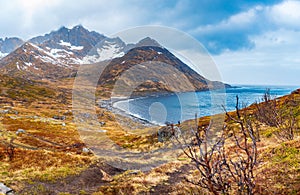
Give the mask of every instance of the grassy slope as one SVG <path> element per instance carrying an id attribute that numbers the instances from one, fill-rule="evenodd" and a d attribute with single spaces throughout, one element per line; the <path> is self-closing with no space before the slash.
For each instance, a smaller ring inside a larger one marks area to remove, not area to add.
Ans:
<path id="1" fill-rule="evenodd" d="M 72 120 L 71 101 L 72 80 L 68 79 L 58 83 L 44 82 L 38 82 L 32 83 L 25 80 L 1 76 L 0 88 L 1 92 L 1 100 L 0 107 L 1 111 L 8 110 L 7 112 L 0 114 L 0 181 L 25 194 L 58 194 L 62 192 L 74 194 L 92 194 L 114 194 L 118 193 L 131 194 L 143 193 L 160 194 L 171 192 L 175 194 L 190 193 L 200 193 L 201 189 L 191 186 L 184 181 L 185 176 L 193 177 L 194 170 L 185 156 L 179 156 L 178 160 L 161 166 L 147 172 L 124 171 L 115 169 L 99 161 L 92 155 L 83 154 L 81 149 L 84 145 L 80 138 L 75 125 Z M 300 171 L 299 167 L 300 161 L 300 140 L 298 136 L 294 141 L 280 142 L 273 134 L 269 127 L 263 125 L 261 130 L 262 140 L 259 144 L 260 158 L 261 162 L 257 170 L 258 185 L 261 192 L 266 194 L 275 193 L 293 194 L 300 190 Z M 157 143 L 157 137 L 153 134 L 154 130 L 146 130 L 142 132 L 152 132 L 152 134 L 135 133 L 140 130 L 130 132 L 126 129 L 122 129 L 117 123 L 113 115 L 105 110 L 97 109 L 101 115 L 100 120 L 106 122 L 104 129 L 108 130 L 108 136 L 121 147 L 133 150 L 149 150 L 161 147 L 161 143 Z M 16 150 L 14 159 L 10 161 L 5 152 L 5 147 L 13 137 Z M 51 119 L 53 115 L 67 116 L 65 121 Z M 203 125 L 209 123 L 209 117 L 203 117 L 198 121 Z M 16 131 L 20 128 L 26 130 L 26 134 L 16 135 Z M 182 124 L 183 129 L 187 128 L 194 121 L 188 121 Z M 300 106 L 298 101 L 296 115 L 300 117 Z M 88 185 L 94 178 L 99 178 L 92 185 Z M 294 98 L 300 98 L 300 94 L 293 94 Z M 282 97 L 282 102 L 286 98 L 291 98 L 291 96 Z M 65 184 L 65 188 L 60 187 Z"/>

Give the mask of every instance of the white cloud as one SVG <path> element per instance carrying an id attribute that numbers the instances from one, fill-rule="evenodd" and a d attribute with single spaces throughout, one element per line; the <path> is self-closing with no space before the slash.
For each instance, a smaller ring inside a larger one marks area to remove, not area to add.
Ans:
<path id="1" fill-rule="evenodd" d="M 232 83 L 268 84 L 295 85 L 300 83 L 300 78 L 298 73 L 300 72 L 300 49 L 299 51 L 300 40 L 297 38 L 300 37 L 300 32 L 288 30 L 280 29 L 279 30 L 266 32 L 264 34 L 251 37 L 251 39 L 257 46 L 251 50 L 229 51 L 223 53 L 219 55 L 213 56 L 225 81 Z"/>
<path id="2" fill-rule="evenodd" d="M 263 9 L 260 5 L 256 7 L 252 8 L 244 12 L 239 13 L 231 16 L 229 18 L 225 19 L 218 23 L 213 25 L 211 24 L 203 26 L 203 25 L 200 26 L 194 30 L 193 30 L 189 32 L 193 34 L 202 33 L 208 34 L 209 33 L 218 32 L 222 33 L 222 31 L 236 31 L 240 29 L 247 28 L 249 28 L 249 25 L 251 25 L 256 22 L 258 17 L 258 13 Z"/>
<path id="3" fill-rule="evenodd" d="M 300 1 L 289 0 L 273 6 L 268 9 L 267 11 L 271 21 L 281 27 L 295 28 L 300 29 L 300 21 Z"/>

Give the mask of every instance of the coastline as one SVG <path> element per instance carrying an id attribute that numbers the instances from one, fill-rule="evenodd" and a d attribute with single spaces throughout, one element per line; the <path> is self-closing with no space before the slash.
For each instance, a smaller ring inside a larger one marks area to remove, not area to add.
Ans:
<path id="1" fill-rule="evenodd" d="M 101 100 L 101 99 L 97 101 L 97 102 L 98 107 L 105 109 L 113 113 L 113 114 L 117 114 L 130 119 L 134 122 L 136 122 L 146 127 L 149 127 L 158 126 L 160 125 L 151 122 L 145 119 L 141 118 L 138 117 L 124 111 L 124 110 L 114 107 L 113 104 L 119 101 L 129 100 L 126 98 L 117 98 L 117 100 L 107 99 L 109 100 Z"/>
<path id="2" fill-rule="evenodd" d="M 160 124 L 154 123 L 146 119 L 140 117 L 136 115 L 129 113 L 122 109 L 115 106 L 114 105 L 115 103 L 123 101 L 130 101 L 131 99 L 142 98 L 156 97 L 171 96 L 177 93 L 173 92 L 169 92 L 169 93 L 164 92 L 162 93 L 153 93 L 145 94 L 142 96 L 134 96 L 129 98 L 127 97 L 115 97 L 108 99 L 99 99 L 97 102 L 98 107 L 105 109 L 113 113 L 113 114 L 117 114 L 121 116 L 129 119 L 141 125 L 146 127 L 155 126 L 161 126 Z M 278 97 L 283 96 L 289 94 L 298 88 L 293 89 L 290 93 L 284 94 L 277 94 L 276 92 L 277 86 L 270 90 L 275 90 L 274 94 L 280 95 L 276 97 Z M 241 92 L 237 91 L 235 92 L 230 92 L 231 90 L 230 91 L 226 91 L 226 95 L 231 94 L 231 96 L 237 96 L 235 95 Z M 245 87 L 243 86 L 237 86 L 230 88 L 233 90 L 238 89 L 242 89 Z M 252 86 L 249 88 L 254 88 L 249 90 L 257 90 L 256 88 L 258 88 L 256 86 Z M 235 105 L 231 105 L 232 109 L 228 108 L 229 111 L 234 109 Z M 181 122 L 188 120 L 190 119 L 186 119 Z M 259 90 L 261 90 L 261 87 L 259 87 Z M 279 87 L 279 90 L 281 90 L 281 87 Z M 187 93 L 185 92 L 179 92 L 182 93 Z M 243 95 L 247 98 L 248 96 Z M 209 116 L 207 115 L 202 115 L 205 116 Z M 242 95 L 239 97 L 243 97 Z M 248 101 L 247 99 L 244 101 Z M 262 94 L 260 95 L 263 95 L 263 91 Z M 258 98 L 262 96 L 257 97 Z M 256 91 L 254 92 L 257 93 Z"/>

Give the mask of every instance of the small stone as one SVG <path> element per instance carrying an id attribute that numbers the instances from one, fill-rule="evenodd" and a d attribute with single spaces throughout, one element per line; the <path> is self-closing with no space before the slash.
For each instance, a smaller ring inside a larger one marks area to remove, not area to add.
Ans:
<path id="1" fill-rule="evenodd" d="M 99 130 L 96 132 L 105 133 L 108 131 L 106 130 Z"/>
<path id="2" fill-rule="evenodd" d="M 82 153 L 87 154 L 91 153 L 90 149 L 85 147 L 83 148 L 82 149 Z"/>
<path id="3" fill-rule="evenodd" d="M 55 115 L 51 118 L 58 120 L 66 120 L 66 116 L 59 116 Z"/>
<path id="4" fill-rule="evenodd" d="M 65 127 L 67 125 L 64 123 L 62 123 L 62 126 Z"/>
<path id="5" fill-rule="evenodd" d="M 21 133 L 25 133 L 27 132 L 23 129 L 19 129 L 16 131 L 16 135 L 23 134 Z"/>
<path id="6" fill-rule="evenodd" d="M 128 172 L 130 173 L 128 174 L 138 175 L 136 174 L 140 173 L 140 170 L 132 170 Z"/>

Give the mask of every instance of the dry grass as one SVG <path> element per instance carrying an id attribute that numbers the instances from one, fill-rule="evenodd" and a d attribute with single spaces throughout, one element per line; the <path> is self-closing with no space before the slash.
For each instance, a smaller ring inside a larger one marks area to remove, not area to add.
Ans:
<path id="1" fill-rule="evenodd" d="M 25 83 L 21 85 L 25 89 L 15 88 L 23 93 L 20 97 L 9 90 L 13 86 L 24 82 L 4 77 L 0 79 L 7 81 L 5 85 L 1 81 L 0 100 L 0 110 L 11 108 L 9 113 L 0 115 L 1 142 L 0 147 L 0 181 L 5 183 L 17 191 L 27 186 L 40 181 L 52 183 L 72 175 L 76 175 L 87 169 L 95 161 L 95 157 L 82 154 L 81 150 L 84 146 L 82 138 L 78 132 L 76 124 L 74 124 L 71 109 L 71 92 L 73 83 L 73 79 L 65 79 L 60 82 L 48 82 L 36 84 Z M 259 124 L 261 136 L 261 140 L 258 144 L 260 163 L 257 170 L 258 190 L 263 194 L 297 194 L 300 190 L 300 140 L 299 136 L 294 141 L 283 142 L 274 137 L 274 128 Z M 130 170 L 115 176 L 107 176 L 113 180 L 108 180 L 106 184 L 99 187 L 94 194 L 155 194 L 164 193 L 166 189 L 171 194 L 206 194 L 203 190 L 189 184 L 184 181 L 185 176 L 197 178 L 198 176 L 191 167 L 186 166 L 191 162 L 184 156 L 179 156 L 177 161 L 170 162 L 146 172 L 134 171 Z M 163 143 L 158 143 L 156 133 L 158 128 L 143 128 L 138 124 L 126 118 L 121 119 L 126 126 L 122 126 L 113 114 L 103 109 L 97 108 L 98 119 L 106 123 L 101 129 L 107 130 L 106 136 L 119 146 L 130 151 L 151 151 L 163 147 Z M 15 155 L 12 161 L 7 158 L 4 142 L 8 143 L 13 138 L 16 145 Z M 41 185 L 37 185 L 34 189 L 26 194 L 47 194 L 47 190 Z M 181 124 L 182 131 L 188 131 L 195 121 L 191 120 Z M 204 126 L 209 124 L 211 117 L 204 117 L 199 120 L 199 125 Z M 108 96 L 108 89 L 98 88 L 97 95 Z M 64 121 L 51 119 L 55 115 L 64 115 L 68 118 Z M 18 129 L 25 129 L 28 134 L 16 135 Z M 300 108 L 299 103 L 294 115 L 300 118 Z M 292 97 L 288 96 L 282 98 L 281 106 L 285 100 Z M 300 94 L 294 94 L 293 98 L 299 98 Z M 59 194 L 68 194 L 67 190 Z M 78 194 L 87 194 L 84 190 Z M 254 106 L 247 109 L 252 111 Z M 79 144 L 75 147 L 71 147 L 75 144 Z"/>

